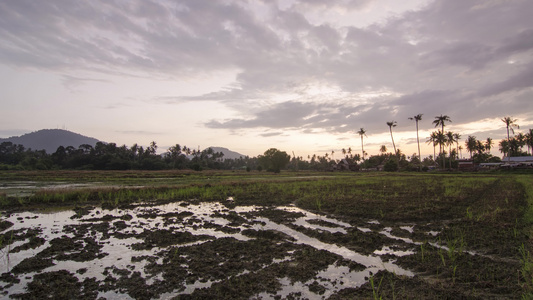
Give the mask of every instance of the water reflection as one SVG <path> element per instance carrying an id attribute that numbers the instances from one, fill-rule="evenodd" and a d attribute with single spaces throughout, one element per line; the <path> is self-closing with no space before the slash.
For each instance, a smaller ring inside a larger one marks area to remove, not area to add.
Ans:
<path id="1" fill-rule="evenodd" d="M 20 282 L 9 285 L 0 280 L 0 284 L 9 295 L 24 292 L 27 285 L 36 274 L 67 269 L 81 281 L 87 278 L 94 278 L 98 281 L 104 281 L 108 275 L 105 270 L 126 269 L 140 274 L 150 284 L 157 280 L 163 280 L 160 276 L 147 273 L 144 269 L 150 260 L 135 257 L 157 257 L 157 253 L 169 247 L 156 246 L 141 248 L 133 247 L 144 242 L 142 235 L 154 229 L 167 230 L 173 232 L 187 232 L 197 237 L 209 236 L 210 239 L 231 238 L 242 241 L 248 241 L 253 238 L 242 234 L 243 230 L 250 229 L 261 231 L 269 230 L 281 232 L 293 239 L 292 243 L 311 246 L 316 249 L 331 252 L 365 267 L 364 271 L 352 271 L 346 266 L 331 265 L 326 269 L 319 272 L 315 279 L 305 282 L 289 282 L 287 278 L 279 278 L 282 288 L 277 295 L 283 297 L 296 292 L 300 292 L 302 297 L 314 298 L 318 295 L 310 291 L 308 286 L 318 279 L 325 290 L 322 296 L 326 297 L 346 287 L 356 287 L 365 283 L 369 275 L 380 270 L 388 270 L 400 275 L 414 276 L 412 272 L 403 269 L 389 261 L 382 261 L 380 255 L 410 255 L 412 251 L 394 251 L 392 247 L 376 248 L 372 255 L 363 255 L 345 247 L 320 241 L 286 225 L 277 223 L 266 217 L 257 216 L 251 213 L 265 209 L 259 206 L 238 206 L 229 208 L 223 203 L 212 202 L 208 203 L 192 204 L 179 202 L 156 206 L 139 205 L 130 209 L 106 209 L 95 207 L 81 217 L 72 210 L 49 213 L 22 212 L 0 217 L 15 224 L 4 231 L 26 232 L 32 229 L 39 231 L 38 236 L 47 240 L 42 245 L 10 254 L 11 249 L 28 243 L 28 239 L 15 242 L 1 250 L 0 274 L 12 272 L 13 268 L 28 258 L 32 258 L 51 246 L 51 240 L 65 237 L 72 238 L 79 234 L 94 239 L 99 247 L 99 254 L 96 258 L 86 261 L 78 261 L 53 259 L 53 265 L 36 272 L 25 273 L 18 275 Z M 298 214 L 292 225 L 322 232 L 345 234 L 352 228 L 350 224 L 331 218 L 315 214 L 293 206 L 282 206 L 275 209 Z M 185 290 L 162 294 L 160 298 L 167 298 L 182 293 L 192 293 L 195 289 L 208 287 L 216 281 L 207 280 L 185 284 Z M 130 297 L 117 291 L 100 291 L 98 297 L 126 299 Z M 206 242 L 208 238 L 180 243 L 171 243 L 172 247 L 188 247 Z M 411 239 L 395 237 L 390 232 L 390 228 L 385 228 L 380 234 L 416 245 Z M 287 253 L 287 258 L 274 260 L 271 264 L 278 264 L 290 259 L 292 253 Z M 240 224 L 232 224 L 231 218 L 241 218 L 245 221 Z M 363 233 L 372 231 L 370 229 L 357 227 Z M 258 294 L 264 298 L 270 298 L 276 295 Z M 375 221 L 368 221 L 369 224 L 380 224 Z M 104 229 L 94 229 L 101 224 Z M 409 232 L 413 227 L 404 227 Z"/>

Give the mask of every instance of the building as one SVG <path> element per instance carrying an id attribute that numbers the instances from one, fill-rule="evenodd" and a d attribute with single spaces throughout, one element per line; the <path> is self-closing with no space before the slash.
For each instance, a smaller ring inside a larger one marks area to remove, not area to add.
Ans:
<path id="1" fill-rule="evenodd" d="M 516 157 L 503 157 L 502 162 L 502 166 L 500 167 L 507 168 L 533 168 L 533 156 L 520 156 Z"/>

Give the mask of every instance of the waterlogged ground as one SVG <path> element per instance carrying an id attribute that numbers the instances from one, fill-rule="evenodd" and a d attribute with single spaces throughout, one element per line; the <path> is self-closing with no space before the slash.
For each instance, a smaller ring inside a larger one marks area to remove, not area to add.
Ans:
<path id="1" fill-rule="evenodd" d="M 311 299 L 328 297 L 346 288 L 358 287 L 367 282 L 369 277 L 381 270 L 387 270 L 401 276 L 413 276 L 412 272 L 396 265 L 393 257 L 413 254 L 414 242 L 407 238 L 397 238 L 376 221 L 369 220 L 365 227 L 356 227 L 338 220 L 321 216 L 292 206 L 278 207 L 239 206 L 217 203 L 202 203 L 192 204 L 180 202 L 156 206 L 133 205 L 128 208 L 108 210 L 96 207 L 45 213 L 22 212 L 2 217 L 3 224 L 14 224 L 3 231 L 11 231 L 13 243 L 2 250 L 1 265 L 2 280 L 0 288 L 3 295 L 18 298 L 57 296 L 95 298 L 146 299 L 150 298 L 195 297 L 205 295 L 224 296 L 230 293 L 236 298 L 286 298 L 291 296 Z M 327 232 L 339 237 L 351 234 L 368 235 L 376 240 L 375 245 L 362 253 L 341 245 L 322 242 L 308 232 L 319 234 Z M 407 234 L 413 233 L 413 227 L 406 226 L 401 229 Z"/>
<path id="2" fill-rule="evenodd" d="M 530 283 L 523 275 L 523 260 L 530 246 L 521 220 L 526 204 L 522 186 L 511 178 L 489 177 L 485 178 L 419 177 L 360 178 L 352 180 L 300 182 L 278 185 L 234 186 L 234 191 L 250 191 L 229 201 L 222 197 L 219 201 L 177 200 L 164 204 L 148 203 L 120 204 L 118 208 L 105 208 L 111 205 L 79 205 L 75 208 L 51 211 L 7 210 L 0 217 L 0 295 L 7 298 L 110 299 L 298 299 L 410 298 L 423 299 L 499 299 L 520 298 Z M 206 185 L 201 189 L 207 191 L 217 187 Z"/>

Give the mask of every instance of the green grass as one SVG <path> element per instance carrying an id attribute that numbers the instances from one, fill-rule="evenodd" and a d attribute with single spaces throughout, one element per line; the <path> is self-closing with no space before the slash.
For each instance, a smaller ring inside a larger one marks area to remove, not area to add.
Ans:
<path id="1" fill-rule="evenodd" d="M 522 299 L 533 299 L 533 257 L 530 255 L 533 250 L 533 241 L 530 239 L 528 243 L 522 244 L 520 248 L 521 258 L 521 267 L 520 271 L 521 275 L 521 283 L 523 287 L 523 292 Z M 533 176 L 527 175 L 516 176 L 518 182 L 522 184 L 524 188 L 525 196 L 528 206 L 524 214 L 522 222 L 524 223 L 526 233 L 529 237 L 533 237 Z"/>

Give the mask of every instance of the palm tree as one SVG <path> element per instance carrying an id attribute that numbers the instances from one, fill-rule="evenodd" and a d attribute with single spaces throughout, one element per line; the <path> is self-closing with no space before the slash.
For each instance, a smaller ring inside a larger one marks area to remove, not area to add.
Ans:
<path id="1" fill-rule="evenodd" d="M 458 156 L 459 152 L 459 141 L 461 137 L 462 136 L 458 133 L 454 133 L 453 136 L 454 141 L 455 139 L 456 147 L 456 153 Z M 461 158 L 459 157 L 458 157 L 459 159 Z"/>
<path id="2" fill-rule="evenodd" d="M 440 126 L 441 126 L 441 132 L 445 132 L 444 131 L 445 122 L 452 122 L 449 116 L 445 115 L 440 115 L 442 116 L 436 116 L 434 122 L 433 120 L 433 124 L 435 124 L 435 127 Z"/>
<path id="3" fill-rule="evenodd" d="M 409 117 L 408 119 L 413 120 L 415 120 L 416 126 L 417 139 L 418 149 L 418 156 L 421 161 L 420 146 L 419 140 L 418 127 L 418 121 L 421 121 L 422 119 L 422 114 L 419 114 L 413 117 Z"/>
<path id="4" fill-rule="evenodd" d="M 493 138 L 488 137 L 486 140 L 485 145 L 485 149 L 486 149 L 489 154 L 491 150 L 494 143 L 492 139 Z"/>
<path id="5" fill-rule="evenodd" d="M 522 147 L 527 144 L 526 136 L 524 134 L 520 133 L 518 133 L 515 137 L 518 143 L 518 146 L 519 148 L 517 152 L 522 152 Z"/>
<path id="6" fill-rule="evenodd" d="M 433 157 L 435 161 L 436 156 L 436 152 L 435 147 L 437 143 L 437 132 L 432 132 L 430 136 L 426 141 L 428 144 L 432 144 L 434 149 L 434 153 Z"/>
<path id="7" fill-rule="evenodd" d="M 520 125 L 516 124 L 517 119 L 513 119 L 510 117 L 504 117 L 504 118 L 500 120 L 506 124 L 507 134 L 507 145 L 510 145 L 509 129 L 514 135 L 514 131 L 513 127 L 519 128 L 519 126 Z M 510 154 L 511 156 L 510 150 L 507 156 L 508 158 L 508 162 L 510 162 Z"/>
<path id="8" fill-rule="evenodd" d="M 435 127 L 441 126 L 441 133 L 444 134 L 444 130 L 445 122 L 451 122 L 451 120 L 449 116 L 445 115 L 440 115 L 442 116 L 436 116 L 434 121 L 431 123 L 435 124 Z M 442 146 L 441 144 L 440 150 L 442 153 Z"/>
<path id="9" fill-rule="evenodd" d="M 391 137 L 392 141 L 395 154 L 397 154 L 397 153 L 393 137 L 392 131 L 392 127 L 396 127 L 397 126 L 396 123 L 398 122 L 394 121 L 390 121 L 392 122 L 387 122 L 385 123 L 389 126 L 390 132 Z"/>
<path id="10" fill-rule="evenodd" d="M 455 136 L 453 132 L 449 131 L 448 131 L 446 135 L 446 143 L 449 147 L 449 160 L 450 170 L 452 167 L 451 163 L 452 157 L 452 145 L 454 145 L 455 141 Z"/>
<path id="11" fill-rule="evenodd" d="M 476 150 L 477 146 L 477 141 L 475 136 L 468 136 L 467 140 L 465 142 L 466 149 L 470 152 L 470 157 L 472 160 L 472 153 Z"/>
<path id="12" fill-rule="evenodd" d="M 529 132 L 525 134 L 526 139 L 526 143 L 528 147 L 528 153 L 531 149 L 532 156 L 533 154 L 533 129 L 529 129 Z"/>
<path id="13" fill-rule="evenodd" d="M 365 154 L 364 149 L 363 136 L 366 136 L 366 132 L 364 128 L 360 128 L 360 129 L 357 133 L 359 134 L 361 138 L 362 150 L 363 162 L 365 158 L 364 159 Z"/>
<path id="14" fill-rule="evenodd" d="M 379 151 L 383 154 L 385 154 L 387 151 L 387 149 L 385 145 L 381 145 L 380 150 Z"/>
<path id="15" fill-rule="evenodd" d="M 436 139 L 437 137 L 437 142 L 442 150 L 442 152 L 440 153 L 442 156 L 443 164 L 443 168 L 445 168 L 445 145 L 447 145 L 447 136 L 443 132 L 439 131 L 437 133 Z"/>
<path id="16" fill-rule="evenodd" d="M 501 151 L 504 155 L 505 156 L 510 156 L 508 155 L 509 151 L 509 142 L 507 140 L 503 139 L 501 141 L 500 139 L 499 147 L 500 153 Z"/>

